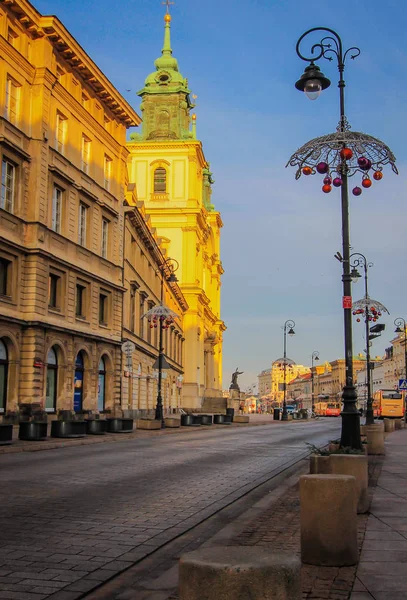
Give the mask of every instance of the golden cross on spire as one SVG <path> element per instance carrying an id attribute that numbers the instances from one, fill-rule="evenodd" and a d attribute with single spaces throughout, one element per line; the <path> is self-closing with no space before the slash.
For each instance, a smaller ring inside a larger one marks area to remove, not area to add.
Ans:
<path id="1" fill-rule="evenodd" d="M 169 13 L 169 9 L 170 5 L 176 4 L 175 3 L 175 2 L 168 0 L 166 0 L 161 3 L 164 5 L 166 5 L 166 11 L 168 15 Z"/>

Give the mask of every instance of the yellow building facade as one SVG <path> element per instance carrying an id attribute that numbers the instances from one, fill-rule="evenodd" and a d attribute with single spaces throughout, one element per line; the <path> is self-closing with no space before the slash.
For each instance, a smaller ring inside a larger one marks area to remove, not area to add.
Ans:
<path id="1" fill-rule="evenodd" d="M 164 43 L 161 56 L 155 61 L 156 70 L 147 77 L 144 87 L 138 94 L 142 98 L 141 107 L 143 118 L 142 134 L 134 134 L 129 145 L 129 180 L 137 186 L 138 199 L 142 201 L 167 255 L 179 263 L 177 274 L 180 288 L 188 306 L 184 315 L 185 357 L 185 368 L 183 388 L 183 403 L 186 408 L 201 408 L 204 398 L 222 397 L 222 337 L 225 326 L 220 315 L 220 300 L 222 265 L 220 258 L 220 233 L 222 226 L 221 216 L 211 203 L 212 175 L 202 149 L 202 143 L 196 139 L 196 122 L 187 81 L 179 72 L 177 60 L 172 56 L 170 37 L 170 16 L 167 12 L 165 16 Z"/>
<path id="2" fill-rule="evenodd" d="M 152 409 L 156 385 L 151 371 L 158 354 L 157 344 L 146 326 L 141 326 L 141 300 L 136 310 L 135 303 L 142 297 L 147 307 L 160 302 L 160 277 L 165 258 L 154 230 L 128 185 L 126 129 L 140 124 L 141 119 L 55 16 L 43 16 L 27 1 L 0 2 L 0 137 L 1 171 L 0 218 L 0 414 L 16 412 L 21 403 L 34 403 L 50 414 L 59 410 L 92 411 L 113 410 L 117 407 L 147 411 Z M 170 365 L 167 383 L 164 387 L 166 407 L 180 397 L 177 386 L 182 384 L 183 336 L 182 316 L 188 306 L 178 286 L 165 283 L 165 300 L 180 317 L 166 337 L 165 349 Z M 133 339 L 136 347 L 130 376 L 124 376 L 122 344 L 125 339 Z M 142 269 L 134 266 L 143 255 Z"/>

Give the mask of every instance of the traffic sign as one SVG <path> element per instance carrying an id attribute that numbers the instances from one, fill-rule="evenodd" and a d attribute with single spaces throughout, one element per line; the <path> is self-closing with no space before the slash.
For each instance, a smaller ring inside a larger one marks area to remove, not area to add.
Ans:
<path id="1" fill-rule="evenodd" d="M 407 390 L 407 379 L 399 379 L 399 384 L 398 386 L 399 390 Z"/>
<path id="2" fill-rule="evenodd" d="M 136 346 L 132 341 L 128 340 L 121 345 L 122 352 L 128 355 L 130 355 L 135 351 L 136 347 Z"/>

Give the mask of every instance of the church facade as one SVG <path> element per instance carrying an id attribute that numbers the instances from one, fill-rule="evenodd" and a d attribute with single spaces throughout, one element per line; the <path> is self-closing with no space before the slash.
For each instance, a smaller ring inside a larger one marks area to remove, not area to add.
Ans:
<path id="1" fill-rule="evenodd" d="M 177 60 L 172 54 L 170 35 L 171 15 L 167 12 L 164 18 L 164 42 L 161 55 L 155 62 L 155 71 L 146 78 L 144 86 L 138 93 L 142 100 L 141 109 L 143 121 L 141 134 L 133 134 L 127 146 L 129 153 L 129 181 L 137 186 L 137 197 L 144 205 L 166 256 L 178 262 L 179 266 L 177 273 L 180 288 L 188 306 L 183 318 L 184 346 L 184 357 L 183 406 L 187 408 L 200 408 L 204 398 L 220 398 L 222 394 L 222 338 L 225 327 L 220 314 L 221 278 L 223 271 L 220 255 L 220 235 L 223 224 L 220 213 L 215 209 L 211 199 L 213 179 L 209 164 L 204 155 L 202 144 L 196 137 L 196 116 L 190 112 L 194 108 L 187 81 L 180 73 Z"/>

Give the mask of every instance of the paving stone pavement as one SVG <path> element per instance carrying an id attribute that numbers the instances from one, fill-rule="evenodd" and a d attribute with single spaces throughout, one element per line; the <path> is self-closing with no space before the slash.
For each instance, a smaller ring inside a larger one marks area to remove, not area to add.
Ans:
<path id="1" fill-rule="evenodd" d="M 56 449 L 52 452 L 43 452 L 10 454 L 0 457 L 2 471 L 0 529 L 0 599 L 21 600 L 75 600 L 204 520 L 270 478 L 285 465 L 298 460 L 306 454 L 305 441 L 321 444 L 338 435 L 339 421 L 321 421 L 312 424 L 291 423 L 242 429 L 209 430 L 199 435 L 192 433 L 151 438 L 137 438 L 118 444 L 104 444 Z"/>

